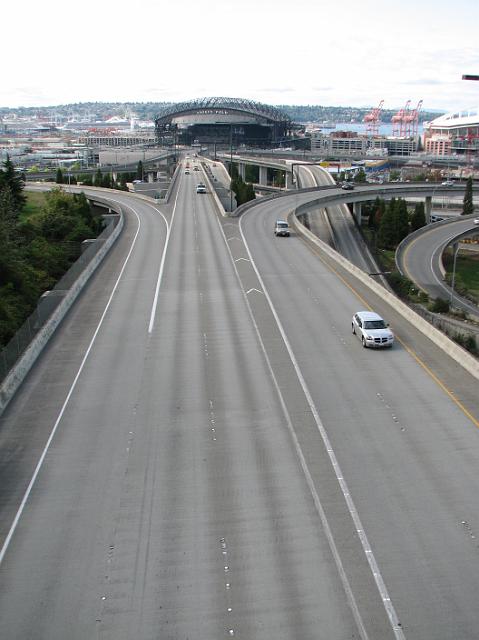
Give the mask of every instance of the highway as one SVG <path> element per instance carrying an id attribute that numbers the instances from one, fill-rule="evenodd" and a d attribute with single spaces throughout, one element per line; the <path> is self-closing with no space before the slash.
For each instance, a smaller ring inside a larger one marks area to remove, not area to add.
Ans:
<path id="1" fill-rule="evenodd" d="M 112 195 L 124 208 L 128 226 L 0 420 L 0 532 L 3 542 L 0 571 L 0 637 L 12 639 L 221 639 L 350 639 L 466 640 L 475 637 L 478 623 L 477 572 L 479 426 L 477 381 L 362 286 L 310 250 L 299 237 L 274 238 L 274 220 L 318 194 L 296 194 L 260 204 L 238 219 L 217 219 L 210 195 L 196 195 L 197 172 L 181 176 L 171 206 L 159 208 L 125 194 Z M 370 304 L 390 321 L 399 341 L 392 351 L 365 351 L 350 330 L 351 313 Z"/>

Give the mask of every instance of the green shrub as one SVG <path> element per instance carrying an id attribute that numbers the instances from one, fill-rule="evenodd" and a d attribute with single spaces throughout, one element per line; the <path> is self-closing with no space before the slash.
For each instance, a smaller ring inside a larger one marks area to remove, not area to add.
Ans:
<path id="1" fill-rule="evenodd" d="M 396 271 L 391 273 L 388 277 L 388 281 L 390 285 L 397 295 L 402 298 L 406 299 L 415 291 L 413 283 L 407 278 Z"/>
<path id="2" fill-rule="evenodd" d="M 450 308 L 450 302 L 441 298 L 437 298 L 430 304 L 429 309 L 430 311 L 436 313 L 448 313 Z"/>
<path id="3" fill-rule="evenodd" d="M 477 354 L 478 352 L 475 337 L 470 334 L 464 335 L 466 334 L 457 333 L 453 336 L 453 340 L 468 351 L 473 354 Z"/>

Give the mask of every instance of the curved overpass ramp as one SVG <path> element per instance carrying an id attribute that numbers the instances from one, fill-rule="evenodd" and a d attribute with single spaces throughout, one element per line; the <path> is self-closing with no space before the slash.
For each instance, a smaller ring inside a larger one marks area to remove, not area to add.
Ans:
<path id="1" fill-rule="evenodd" d="M 442 255 L 447 246 L 468 236 L 473 232 L 479 230 L 472 217 L 459 216 L 455 219 L 437 223 L 421 229 L 407 237 L 398 248 L 396 255 L 396 261 L 401 272 L 432 298 L 441 298 L 449 300 L 453 296 L 453 306 L 460 309 L 474 316 L 479 318 L 479 309 L 476 305 L 455 293 L 444 281 L 444 270 L 442 264 Z"/>

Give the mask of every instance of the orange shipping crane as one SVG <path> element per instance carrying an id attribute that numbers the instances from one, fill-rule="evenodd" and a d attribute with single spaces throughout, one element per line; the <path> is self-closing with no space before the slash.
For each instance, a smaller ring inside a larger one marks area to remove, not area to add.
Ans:
<path id="1" fill-rule="evenodd" d="M 404 136 L 404 120 L 409 112 L 410 105 L 411 101 L 409 99 L 405 106 L 401 109 L 393 116 L 392 115 L 391 121 L 393 125 L 393 135 L 396 136 L 400 136 L 400 137 Z"/>
<path id="2" fill-rule="evenodd" d="M 378 106 L 370 111 L 369 113 L 364 116 L 363 120 L 366 124 L 366 130 L 367 134 L 371 136 L 378 135 L 380 122 L 380 115 L 384 104 L 384 100 L 381 100 Z"/>
<path id="3" fill-rule="evenodd" d="M 416 109 L 410 111 L 405 115 L 403 124 L 404 128 L 404 135 L 407 137 L 416 137 L 418 133 L 419 113 L 422 107 L 423 102 L 424 101 L 420 100 L 417 105 Z"/>

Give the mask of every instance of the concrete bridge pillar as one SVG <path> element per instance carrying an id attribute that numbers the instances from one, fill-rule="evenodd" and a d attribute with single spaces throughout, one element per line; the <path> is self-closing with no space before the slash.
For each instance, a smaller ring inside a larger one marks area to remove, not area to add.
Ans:
<path id="1" fill-rule="evenodd" d="M 238 166 L 238 172 L 243 181 L 245 181 L 245 173 L 246 165 L 243 163 L 239 163 Z"/>
<path id="2" fill-rule="evenodd" d="M 267 167 L 265 166 L 261 166 L 260 164 L 259 169 L 259 184 L 265 186 L 267 185 Z"/>
<path id="3" fill-rule="evenodd" d="M 428 224 L 431 222 L 432 202 L 432 197 L 430 196 L 426 196 L 425 201 L 425 214 L 426 224 Z"/>
<path id="4" fill-rule="evenodd" d="M 358 225 L 361 225 L 361 221 L 362 203 L 360 202 L 354 202 L 353 205 L 353 214 L 356 221 Z"/>
<path id="5" fill-rule="evenodd" d="M 286 189 L 292 189 L 294 188 L 292 172 L 287 170 L 285 172 L 285 185 Z"/>

